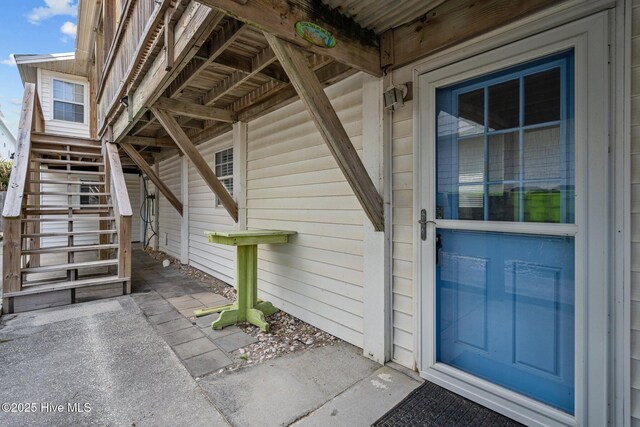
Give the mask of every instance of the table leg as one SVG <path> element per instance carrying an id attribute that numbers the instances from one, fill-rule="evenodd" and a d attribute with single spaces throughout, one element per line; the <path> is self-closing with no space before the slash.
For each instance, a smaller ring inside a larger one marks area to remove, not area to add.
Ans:
<path id="1" fill-rule="evenodd" d="M 259 327 L 263 331 L 268 331 L 269 326 L 265 319 L 265 314 L 271 314 L 277 311 L 271 304 L 263 302 L 257 305 L 257 245 L 237 246 L 237 297 L 236 301 L 230 309 L 222 311 L 219 318 L 211 324 L 213 329 L 220 329 L 226 326 L 243 322 L 248 322 Z"/>

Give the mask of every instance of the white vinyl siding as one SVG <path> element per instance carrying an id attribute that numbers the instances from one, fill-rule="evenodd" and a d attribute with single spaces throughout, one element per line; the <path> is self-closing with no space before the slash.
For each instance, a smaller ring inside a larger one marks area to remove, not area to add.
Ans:
<path id="1" fill-rule="evenodd" d="M 131 238 L 132 242 L 137 242 L 141 240 L 141 235 L 140 196 L 141 191 L 140 176 L 136 174 L 125 174 L 125 180 L 132 210 L 132 225 Z"/>
<path id="2" fill-rule="evenodd" d="M 84 99 L 88 101 L 88 82 L 86 78 L 72 75 L 57 73 L 42 69 L 38 69 L 38 91 L 45 120 L 45 131 L 48 133 L 76 137 L 88 138 L 90 136 L 89 121 L 89 111 L 88 102 L 85 102 L 84 111 L 84 123 L 77 123 L 59 120 L 54 120 L 53 107 L 53 80 L 56 79 L 77 84 L 83 85 L 84 89 Z"/>
<path id="3" fill-rule="evenodd" d="M 640 1 L 636 0 L 633 2 L 632 25 L 632 45 L 631 78 L 632 82 L 631 115 L 631 180 L 631 206 L 632 210 L 631 217 L 631 271 L 631 388 L 631 413 L 633 426 L 640 426 Z"/>
<path id="4" fill-rule="evenodd" d="M 392 324 L 393 336 L 392 359 L 396 362 L 410 368 L 414 367 L 415 360 L 414 351 L 414 330 L 415 326 L 414 311 L 414 300 L 413 225 L 413 101 L 408 101 L 404 106 L 393 113 L 392 118 L 392 279 Z M 404 69 L 394 74 L 394 81 L 407 81 L 411 80 L 410 70 Z"/>
<path id="5" fill-rule="evenodd" d="M 44 183 L 41 189 L 42 192 L 54 192 L 58 193 L 73 192 L 80 192 L 81 185 L 73 185 L 69 187 L 65 184 L 56 184 Z M 68 206 L 68 196 L 64 195 L 42 195 L 40 204 L 45 205 Z M 41 229 L 41 233 L 62 232 L 68 232 L 68 223 L 64 222 L 42 222 Z M 56 236 L 54 237 L 42 237 L 41 247 L 62 246 L 68 246 L 68 241 L 66 236 Z M 99 229 L 99 221 L 82 221 L 74 223 L 74 231 L 90 231 Z M 95 244 L 99 243 L 99 236 L 97 235 L 74 236 L 74 245 L 82 245 Z M 45 172 L 41 174 L 41 179 L 46 180 L 66 180 L 67 176 L 56 173 L 47 173 Z M 86 175 L 70 175 L 69 180 L 76 181 L 87 181 L 92 180 Z M 75 194 L 72 198 L 72 204 L 80 205 L 80 196 Z M 61 218 L 61 215 L 43 215 L 43 218 Z M 91 216 L 98 216 L 98 214 L 91 214 Z"/>
<path id="6" fill-rule="evenodd" d="M 158 192 L 159 196 L 159 214 L 160 232 L 159 249 L 176 258 L 180 258 L 181 242 L 181 216 L 161 192 Z M 160 178 L 174 195 L 180 200 L 182 200 L 181 193 L 182 158 L 176 155 L 159 163 L 159 172 Z"/>
<path id="7" fill-rule="evenodd" d="M 259 296 L 285 311 L 309 323 L 360 347 L 363 343 L 363 211 L 301 101 L 297 101 L 248 124 L 247 174 L 247 212 L 248 228 L 293 230 L 298 232 L 288 244 L 259 246 Z M 362 75 L 358 74 L 327 89 L 327 93 L 358 153 L 362 155 Z"/>
<path id="8" fill-rule="evenodd" d="M 224 230 L 235 229 L 235 224 L 223 206 L 217 206 L 215 195 L 196 170 L 190 166 L 189 171 L 189 264 L 230 284 L 235 284 L 235 262 L 236 258 L 235 247 L 211 244 L 205 235 L 205 231 Z M 214 153 L 222 149 L 232 147 L 232 132 L 229 132 L 197 147 L 199 151 L 212 169 L 214 166 Z"/>

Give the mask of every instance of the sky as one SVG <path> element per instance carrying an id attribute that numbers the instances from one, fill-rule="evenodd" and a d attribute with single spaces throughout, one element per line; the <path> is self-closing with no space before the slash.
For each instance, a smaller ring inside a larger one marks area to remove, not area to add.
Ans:
<path id="1" fill-rule="evenodd" d="M 0 17 L 0 109 L 11 132 L 16 136 L 23 92 L 23 86 L 16 66 L 11 54 L 38 54 L 72 52 L 75 50 L 75 44 L 78 0 L 0 0 L 3 7 Z"/>

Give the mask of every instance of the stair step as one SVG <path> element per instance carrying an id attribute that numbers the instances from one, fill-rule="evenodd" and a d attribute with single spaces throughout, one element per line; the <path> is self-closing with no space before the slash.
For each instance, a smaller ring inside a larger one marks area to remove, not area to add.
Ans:
<path id="1" fill-rule="evenodd" d="M 101 166 L 103 162 L 96 162 L 77 160 L 52 159 L 47 159 L 41 158 L 43 159 L 37 159 L 39 163 L 47 165 L 70 165 L 79 166 L 94 167 Z"/>
<path id="2" fill-rule="evenodd" d="M 117 283 L 121 283 L 129 281 L 130 277 L 119 277 L 115 275 L 107 276 L 83 279 L 72 281 L 63 281 L 44 283 L 36 285 L 25 285 L 21 291 L 11 292 L 4 293 L 5 298 L 17 297 L 36 294 L 76 288 L 103 285 Z"/>
<path id="3" fill-rule="evenodd" d="M 50 210 L 34 208 L 30 209 L 23 210 L 23 215 L 67 215 L 70 213 L 73 215 L 81 215 L 94 214 L 109 213 L 109 208 L 77 209 L 79 208 L 69 209 L 48 209 Z"/>
<path id="4" fill-rule="evenodd" d="M 106 234 L 116 234 L 118 230 L 84 230 L 80 231 L 56 232 L 34 233 L 28 233 L 22 234 L 22 238 L 48 237 L 69 236 L 83 235 Z"/>
<path id="5" fill-rule="evenodd" d="M 44 148 L 32 148 L 31 151 L 33 153 L 37 153 L 51 155 L 57 154 L 62 156 L 83 157 L 101 158 L 103 153 L 99 152 L 73 151 L 62 150 L 58 149 Z"/>
<path id="6" fill-rule="evenodd" d="M 51 184 L 82 185 L 86 185 L 105 186 L 105 182 L 101 181 L 80 181 L 58 180 L 31 180 L 30 183 Z"/>
<path id="7" fill-rule="evenodd" d="M 114 249 L 118 248 L 119 244 L 97 244 L 95 245 L 89 245 L 67 246 L 56 246 L 36 249 L 24 250 L 22 251 L 22 255 L 28 255 L 49 253 L 70 252 L 78 252 L 98 250 L 105 250 Z"/>
<path id="8" fill-rule="evenodd" d="M 76 195 L 81 196 L 109 196 L 111 193 L 102 192 L 98 193 L 88 192 L 50 192 L 46 191 L 44 192 L 26 192 L 23 194 L 32 195 L 39 195 L 62 196 L 72 196 Z"/>
<path id="9" fill-rule="evenodd" d="M 74 263 L 52 265 L 48 266 L 30 267 L 23 268 L 20 272 L 24 274 L 43 273 L 70 270 L 74 270 L 82 268 L 91 268 L 118 265 L 118 259 L 107 259 L 109 260 L 90 261 Z"/>
<path id="10" fill-rule="evenodd" d="M 101 148 L 101 141 L 85 138 L 72 138 L 65 136 L 56 135 L 40 133 L 36 132 L 31 132 L 31 142 L 34 143 L 49 144 L 75 146 L 79 146 L 93 148 Z"/>
<path id="11" fill-rule="evenodd" d="M 96 175 L 100 176 L 105 175 L 105 171 L 91 171 L 77 170 L 55 169 L 29 169 L 29 172 L 36 173 L 57 173 L 77 175 Z M 99 166 L 101 164 L 92 164 L 95 166 Z"/>
<path id="12" fill-rule="evenodd" d="M 21 222 L 78 222 L 101 221 L 109 221 L 117 219 L 113 216 L 105 216 L 101 217 L 80 217 L 58 218 L 23 218 Z"/>

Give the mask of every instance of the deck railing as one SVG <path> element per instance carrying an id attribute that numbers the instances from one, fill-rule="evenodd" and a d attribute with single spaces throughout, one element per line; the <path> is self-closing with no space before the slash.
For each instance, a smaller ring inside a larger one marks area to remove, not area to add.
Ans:
<path id="1" fill-rule="evenodd" d="M 32 186 L 37 184 L 30 182 L 33 178 L 37 179 L 38 172 L 31 172 L 39 169 L 38 159 L 31 157 L 31 132 L 44 132 L 44 119 L 35 84 L 26 82 L 24 93 L 18 131 L 15 155 L 2 215 L 4 220 L 3 227 L 3 293 L 21 291 L 21 270 L 23 261 L 22 256 L 23 244 L 22 233 L 37 233 L 39 224 L 31 224 L 23 225 L 21 219 L 23 205 L 31 198 L 34 205 L 39 204 L 39 198 L 35 196 L 29 196 L 25 197 L 25 193 L 33 192 Z M 36 249 L 39 245 L 39 238 L 34 238 L 24 242 L 26 249 Z M 33 256 L 23 262 L 37 262 L 37 256 Z M 23 230 L 23 226 L 28 228 Z"/>
<path id="2" fill-rule="evenodd" d="M 127 294 L 131 292 L 131 257 L 132 253 L 131 242 L 132 214 L 132 210 L 117 145 L 110 142 L 110 131 L 109 136 L 103 143 L 103 149 L 106 172 L 105 177 L 107 190 L 111 195 L 116 223 L 118 239 L 118 276 L 122 278 L 127 278 L 127 283 L 125 291 Z"/>
<path id="3" fill-rule="evenodd" d="M 105 119 L 120 107 L 120 101 L 128 92 L 132 81 L 140 71 L 139 65 L 143 57 L 150 54 L 150 43 L 160 37 L 162 25 L 163 13 L 170 5 L 170 0 L 129 0 L 123 9 L 121 19 L 99 77 L 97 94 L 98 108 L 98 129 L 105 127 Z"/>

